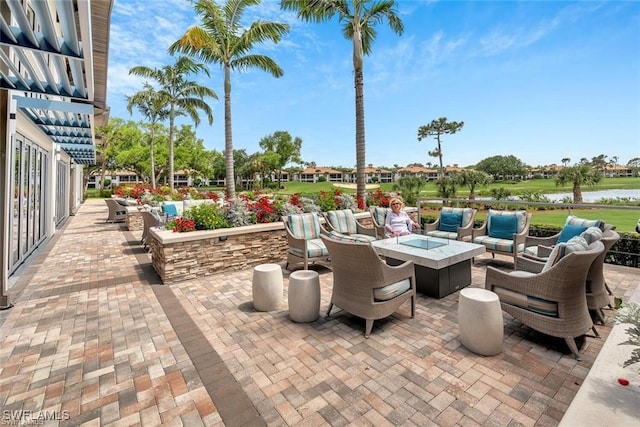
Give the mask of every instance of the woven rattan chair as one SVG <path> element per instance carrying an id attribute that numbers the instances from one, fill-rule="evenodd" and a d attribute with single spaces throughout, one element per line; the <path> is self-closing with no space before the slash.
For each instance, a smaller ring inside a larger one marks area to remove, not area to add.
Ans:
<path id="1" fill-rule="evenodd" d="M 576 358 L 580 361 L 580 354 L 574 339 L 583 335 L 591 329 L 597 335 L 589 312 L 585 295 L 585 285 L 587 274 L 592 263 L 604 250 L 602 241 L 597 241 L 588 246 L 587 250 L 569 253 L 548 269 L 537 274 L 523 271 L 505 272 L 489 266 L 486 271 L 485 288 L 498 294 L 503 310 L 530 328 L 551 336 L 563 338 Z"/>
<path id="2" fill-rule="evenodd" d="M 461 208 L 443 207 L 438 217 L 435 222 L 424 224 L 424 235 L 448 239 L 452 240 L 467 241 L 471 240 L 472 233 L 475 217 L 477 210 L 472 208 Z M 457 224 L 447 224 L 446 215 L 459 215 L 460 222 Z"/>
<path id="3" fill-rule="evenodd" d="M 524 251 L 524 242 L 529 230 L 532 214 L 525 211 L 502 211 L 489 209 L 486 220 L 481 227 L 472 229 L 472 243 L 481 244 L 485 246 L 487 252 L 491 252 L 493 257 L 497 254 L 508 255 L 513 257 L 514 263 L 514 269 L 518 254 Z M 507 235 L 509 236 L 496 234 L 498 220 L 497 222 L 494 218 L 501 220 L 507 217 L 513 217 L 516 216 L 516 228 L 514 233 Z"/>
<path id="4" fill-rule="evenodd" d="M 604 263 L 606 255 L 611 248 L 620 238 L 619 234 L 611 228 L 607 227 L 606 231 L 603 232 L 600 240 L 604 246 L 604 250 L 593 262 L 589 269 L 585 285 L 586 291 L 587 304 L 590 311 L 594 314 L 597 321 L 604 325 L 604 314 L 601 308 L 606 307 L 612 308 L 609 291 L 604 276 Z M 516 270 L 538 273 L 543 269 L 546 259 L 528 255 L 523 257 L 518 257 L 516 264 Z"/>
<path id="5" fill-rule="evenodd" d="M 373 206 L 368 209 L 371 215 L 373 225 L 377 239 L 385 239 L 385 222 L 387 213 L 390 211 L 390 208 Z"/>
<path id="6" fill-rule="evenodd" d="M 319 236 L 329 234 L 320 223 L 317 213 L 314 212 L 310 213 L 294 214 L 281 217 L 285 227 L 288 245 L 287 260 L 285 269 L 289 269 L 289 264 L 303 263 L 303 268 L 307 271 L 309 264 L 317 262 L 328 261 L 329 255 L 327 249 Z"/>
<path id="7" fill-rule="evenodd" d="M 154 215 L 153 213 L 149 211 L 143 210 L 141 213 L 143 220 L 143 233 L 141 238 L 141 242 L 144 246 L 145 250 L 148 246 L 148 242 L 147 240 L 150 228 L 153 227 L 159 226 L 163 224 L 159 216 Z"/>
<path id="8" fill-rule="evenodd" d="M 411 306 L 411 319 L 415 314 L 415 307 L 416 289 L 414 265 L 412 261 L 408 261 L 398 266 L 389 266 L 378 256 L 370 243 L 362 243 L 336 240 L 326 236 L 320 236 L 331 256 L 333 276 L 333 286 L 330 304 L 326 315 L 329 316 L 334 305 L 349 313 L 365 319 L 365 338 L 369 337 L 375 320 L 385 318 L 394 313 L 405 301 L 410 300 Z"/>
<path id="9" fill-rule="evenodd" d="M 125 207 L 120 204 L 115 200 L 111 199 L 104 199 L 108 207 L 109 211 L 108 217 L 104 222 L 121 222 L 125 220 L 127 211 Z"/>
<path id="10" fill-rule="evenodd" d="M 323 214 L 327 228 L 330 234 L 334 234 L 350 236 L 357 238 L 361 241 L 369 241 L 376 240 L 376 231 L 374 227 L 370 226 L 366 226 L 357 221 L 356 217 L 351 209 L 342 209 L 340 210 L 333 210 L 323 213 Z"/>

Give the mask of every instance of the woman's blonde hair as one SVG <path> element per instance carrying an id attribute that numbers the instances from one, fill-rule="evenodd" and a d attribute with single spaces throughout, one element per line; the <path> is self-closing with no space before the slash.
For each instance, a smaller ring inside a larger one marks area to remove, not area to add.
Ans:
<path id="1" fill-rule="evenodd" d="M 389 203 L 389 207 L 391 207 L 396 202 L 400 204 L 401 208 L 405 205 L 404 204 L 402 200 L 396 197 L 394 197 L 390 199 Z"/>

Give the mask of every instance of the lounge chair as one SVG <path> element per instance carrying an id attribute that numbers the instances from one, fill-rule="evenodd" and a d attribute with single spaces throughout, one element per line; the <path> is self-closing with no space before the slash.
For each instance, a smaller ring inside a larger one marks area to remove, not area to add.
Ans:
<path id="1" fill-rule="evenodd" d="M 397 266 L 389 266 L 377 254 L 370 243 L 337 240 L 323 235 L 321 238 L 328 250 L 331 258 L 333 275 L 332 295 L 327 313 L 328 318 L 334 305 L 349 313 L 365 319 L 365 338 L 369 337 L 372 329 L 374 320 L 385 318 L 392 314 L 407 300 L 411 300 L 411 318 L 415 317 L 416 282 L 413 261 L 407 261 Z"/>
<path id="2" fill-rule="evenodd" d="M 377 239 L 385 239 L 385 225 L 386 217 L 387 213 L 391 211 L 390 208 L 373 206 L 368 209 L 371 215 L 372 221 L 373 226 L 376 234 Z"/>

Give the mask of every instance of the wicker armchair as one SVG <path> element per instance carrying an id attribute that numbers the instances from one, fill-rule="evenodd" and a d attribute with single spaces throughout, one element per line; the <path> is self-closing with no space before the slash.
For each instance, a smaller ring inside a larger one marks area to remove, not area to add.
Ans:
<path id="1" fill-rule="evenodd" d="M 303 267 L 306 271 L 310 263 L 322 261 L 328 261 L 329 257 L 328 251 L 320 237 L 322 235 L 327 235 L 328 233 L 320 223 L 317 212 L 310 213 L 294 214 L 281 217 L 286 231 L 288 246 L 286 269 L 288 269 L 290 264 L 303 263 Z"/>
<path id="2" fill-rule="evenodd" d="M 376 240 L 376 230 L 372 227 L 365 226 L 358 222 L 352 210 L 350 209 L 343 209 L 339 210 L 333 210 L 323 213 L 327 229 L 331 235 L 336 235 L 336 237 L 341 237 L 340 235 L 350 236 L 356 238 L 361 241 L 369 241 Z"/>
<path id="3" fill-rule="evenodd" d="M 370 215 L 371 213 L 372 222 L 375 232 L 377 239 L 385 239 L 385 226 L 386 216 L 390 209 L 391 208 L 373 206 L 369 208 Z"/>
<path id="4" fill-rule="evenodd" d="M 104 199 L 109 209 L 109 213 L 107 218 L 104 222 L 121 222 L 126 219 L 127 209 L 123 206 L 113 199 Z"/>
<path id="5" fill-rule="evenodd" d="M 486 220 L 480 228 L 474 228 L 472 231 L 472 243 L 481 244 L 485 246 L 487 252 L 491 252 L 493 257 L 497 254 L 509 255 L 513 257 L 514 263 L 514 269 L 518 254 L 524 252 L 524 243 L 525 239 L 528 234 L 532 214 L 525 211 L 502 211 L 489 209 Z M 515 226 L 511 227 L 514 232 L 509 232 L 510 226 L 503 222 L 511 219 L 515 219 Z"/>
<path id="6" fill-rule="evenodd" d="M 592 263 L 604 250 L 602 241 L 595 241 L 584 250 L 570 253 L 545 270 L 537 274 L 523 271 L 505 272 L 489 266 L 486 271 L 485 288 L 499 295 L 502 309 L 527 326 L 545 334 L 564 339 L 575 357 L 580 361 L 580 355 L 574 338 L 584 335 L 590 328 L 598 336 L 589 313 L 585 296 L 585 285 L 587 274 Z"/>
<path id="7" fill-rule="evenodd" d="M 153 227 L 161 226 L 163 223 L 161 219 L 158 215 L 151 212 L 152 211 L 143 210 L 141 213 L 143 220 L 143 233 L 141 238 L 141 242 L 144 246 L 145 250 L 148 246 L 147 237 L 148 237 L 149 229 Z"/>
<path id="8" fill-rule="evenodd" d="M 610 293 L 604 277 L 604 263 L 606 255 L 611 248 L 620 238 L 619 234 L 610 227 L 607 227 L 599 240 L 604 244 L 604 251 L 593 262 L 589 269 L 585 284 L 588 309 L 595 315 L 597 321 L 604 325 L 604 314 L 601 309 L 607 306 L 611 308 Z M 543 268 L 548 258 L 535 257 L 531 255 L 526 255 L 523 257 L 518 257 L 516 264 L 516 270 L 520 270 L 535 273 L 539 273 Z M 552 247 L 542 246 L 547 250 L 551 251 Z"/>
<path id="9" fill-rule="evenodd" d="M 326 236 L 320 237 L 328 249 L 332 264 L 333 278 L 333 286 L 331 299 L 327 314 L 329 316 L 334 305 L 347 312 L 366 320 L 365 337 L 368 338 L 371 332 L 374 320 L 385 318 L 392 314 L 407 300 L 411 300 L 411 319 L 415 316 L 416 283 L 413 261 L 409 261 L 397 266 L 389 266 L 377 254 L 370 243 L 362 243 L 336 240 Z"/>
<path id="10" fill-rule="evenodd" d="M 471 240 L 472 233 L 475 217 L 477 210 L 472 208 L 461 208 L 443 207 L 438 217 L 435 222 L 424 224 L 424 234 L 428 236 L 443 238 L 452 240 L 467 241 Z M 449 220 L 453 216 L 457 216 L 457 222 L 454 223 Z"/>

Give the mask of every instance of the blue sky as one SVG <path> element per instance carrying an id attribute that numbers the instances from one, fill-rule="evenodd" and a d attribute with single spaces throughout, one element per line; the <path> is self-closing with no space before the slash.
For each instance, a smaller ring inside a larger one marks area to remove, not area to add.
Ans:
<path id="1" fill-rule="evenodd" d="M 417 142 L 417 128 L 443 116 L 466 123 L 460 132 L 443 137 L 443 163 L 467 166 L 494 155 L 514 155 L 530 166 L 560 163 L 564 157 L 574 162 L 603 154 L 625 165 L 631 158 L 640 157 L 640 1 L 436 1 L 398 0 L 396 8 L 406 30 L 399 37 L 384 24 L 377 25 L 378 33 L 372 52 L 364 61 L 366 141 L 366 163 L 381 167 L 438 161 L 426 153 L 436 146 L 433 138 Z M 260 151 L 258 140 L 281 129 L 302 140 L 302 159 L 323 166 L 355 167 L 355 127 L 352 44 L 343 37 L 337 20 L 322 24 L 302 23 L 292 13 L 280 11 L 278 1 L 268 0 L 246 11 L 246 22 L 262 19 L 289 23 L 292 29 L 279 44 L 257 47 L 257 52 L 269 55 L 284 69 L 284 77 L 277 79 L 259 70 L 232 74 L 233 147 L 252 153 Z M 125 96 L 142 89 L 143 80 L 127 73 L 132 66 L 162 67 L 174 62 L 165 49 L 198 21 L 188 0 L 116 0 L 113 8 L 109 60 L 108 99 L 112 117 L 140 120 L 139 116 L 127 113 Z M 214 90 L 220 98 L 210 102 L 214 112 L 214 124 L 201 123 L 195 131 L 209 149 L 224 150 L 223 73 L 218 65 L 211 64 L 211 77 L 193 77 Z"/>

